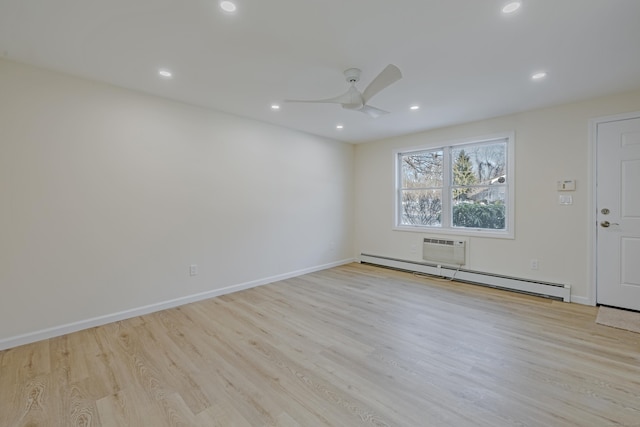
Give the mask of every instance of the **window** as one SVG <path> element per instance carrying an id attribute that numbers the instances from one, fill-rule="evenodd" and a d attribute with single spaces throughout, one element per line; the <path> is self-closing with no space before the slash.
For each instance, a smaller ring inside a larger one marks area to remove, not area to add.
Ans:
<path id="1" fill-rule="evenodd" d="M 455 234 L 477 234 L 490 236 L 513 237 L 513 135 L 503 135 L 489 138 L 482 138 L 434 148 L 420 148 L 396 152 L 397 183 L 396 188 L 396 229 L 435 232 L 439 231 Z"/>

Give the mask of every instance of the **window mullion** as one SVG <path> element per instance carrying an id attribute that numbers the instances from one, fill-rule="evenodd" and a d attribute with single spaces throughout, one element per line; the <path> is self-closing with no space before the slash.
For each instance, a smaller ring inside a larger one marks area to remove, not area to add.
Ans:
<path id="1" fill-rule="evenodd" d="M 445 147 L 443 150 L 443 177 L 442 200 L 442 215 L 441 222 L 443 228 L 450 228 L 452 215 L 451 214 L 452 205 L 451 198 L 451 188 L 452 182 L 451 175 L 452 175 L 450 147 Z"/>

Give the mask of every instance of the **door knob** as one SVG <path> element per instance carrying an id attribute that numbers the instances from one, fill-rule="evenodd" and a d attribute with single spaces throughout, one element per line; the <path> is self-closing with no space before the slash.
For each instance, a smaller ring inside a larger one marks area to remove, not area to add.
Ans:
<path id="1" fill-rule="evenodd" d="M 610 227 L 611 225 L 616 226 L 620 225 L 617 223 L 611 223 L 608 221 L 603 221 L 600 223 L 601 227 L 606 228 Z"/>

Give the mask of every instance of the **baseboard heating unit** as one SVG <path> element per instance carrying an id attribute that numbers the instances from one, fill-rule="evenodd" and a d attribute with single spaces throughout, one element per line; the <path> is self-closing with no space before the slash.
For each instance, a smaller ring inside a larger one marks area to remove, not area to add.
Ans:
<path id="1" fill-rule="evenodd" d="M 362 253 L 360 257 L 361 263 L 385 267 L 400 270 L 419 273 L 452 279 L 458 281 L 525 293 L 570 302 L 571 298 L 569 285 L 537 281 L 463 269 L 424 262 L 420 262 L 404 260 Z"/>

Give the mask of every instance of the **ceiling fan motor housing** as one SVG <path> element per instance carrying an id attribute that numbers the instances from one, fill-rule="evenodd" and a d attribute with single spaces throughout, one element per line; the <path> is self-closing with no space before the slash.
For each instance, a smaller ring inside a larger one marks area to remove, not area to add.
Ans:
<path id="1" fill-rule="evenodd" d="M 346 78 L 347 82 L 353 84 L 358 82 L 360 78 L 361 70 L 357 68 L 351 68 L 344 71 L 344 74 Z"/>

